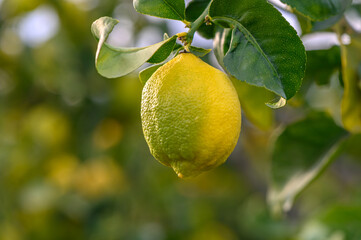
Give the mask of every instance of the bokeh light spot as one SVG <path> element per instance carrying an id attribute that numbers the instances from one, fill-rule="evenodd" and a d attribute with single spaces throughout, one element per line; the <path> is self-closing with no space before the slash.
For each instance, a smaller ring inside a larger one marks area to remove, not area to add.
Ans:
<path id="1" fill-rule="evenodd" d="M 54 9 L 48 6 L 41 6 L 33 11 L 25 15 L 21 20 L 19 24 L 19 29 L 18 29 L 21 40 L 27 45 L 31 47 L 35 47 L 40 45 L 48 40 L 54 36 L 57 32 L 59 28 L 59 19 L 57 14 Z"/>
<path id="2" fill-rule="evenodd" d="M 102 150 L 104 150 L 110 148 L 114 146 L 121 140 L 123 133 L 123 129 L 119 122 L 114 119 L 109 118 L 102 121 L 96 128 L 93 134 L 93 142 L 96 147 Z"/>

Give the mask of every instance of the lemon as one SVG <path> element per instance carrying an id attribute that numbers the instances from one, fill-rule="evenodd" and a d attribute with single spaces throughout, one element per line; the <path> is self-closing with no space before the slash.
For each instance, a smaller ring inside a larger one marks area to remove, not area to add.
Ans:
<path id="1" fill-rule="evenodd" d="M 142 94 L 141 113 L 143 132 L 147 143 L 153 156 L 164 165 L 172 167 L 180 178 L 191 177 L 216 167 L 226 161 L 236 145 L 239 136 L 241 125 L 241 109 L 236 91 L 227 75 L 215 68 L 207 64 L 191 53 L 182 53 L 177 56 L 158 69 L 145 84 Z"/>

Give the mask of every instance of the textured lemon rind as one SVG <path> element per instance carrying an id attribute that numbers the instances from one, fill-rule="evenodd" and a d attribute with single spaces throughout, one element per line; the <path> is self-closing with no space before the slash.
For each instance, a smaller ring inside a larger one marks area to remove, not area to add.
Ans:
<path id="1" fill-rule="evenodd" d="M 142 93 L 141 113 L 143 133 L 153 156 L 164 165 L 172 167 L 179 177 L 191 177 L 216 167 L 226 161 L 236 145 L 239 136 L 241 124 L 241 109 L 236 91 L 227 75 L 207 64 L 192 54 L 184 53 L 179 55 L 158 69 L 147 82 Z"/>

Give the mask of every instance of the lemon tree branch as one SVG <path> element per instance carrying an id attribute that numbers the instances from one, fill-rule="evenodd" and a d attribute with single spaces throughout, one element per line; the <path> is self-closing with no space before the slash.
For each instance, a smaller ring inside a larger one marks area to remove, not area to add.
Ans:
<path id="1" fill-rule="evenodd" d="M 204 22 L 209 21 L 210 21 L 210 19 L 208 15 L 209 9 L 212 2 L 210 2 L 206 8 L 200 16 L 193 22 L 189 25 L 190 27 L 189 31 L 186 33 L 184 33 L 178 34 L 178 36 L 183 43 L 186 50 L 189 51 L 189 47 L 191 44 L 193 40 L 194 35 L 197 30 Z"/>

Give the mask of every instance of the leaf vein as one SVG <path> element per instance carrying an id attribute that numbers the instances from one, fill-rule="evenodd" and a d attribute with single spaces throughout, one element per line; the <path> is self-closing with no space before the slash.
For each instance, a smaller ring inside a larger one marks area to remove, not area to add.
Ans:
<path id="1" fill-rule="evenodd" d="M 252 44 L 261 54 L 265 60 L 266 60 L 277 77 L 278 83 L 281 88 L 284 89 L 283 86 L 280 76 L 278 72 L 273 65 L 272 61 L 269 59 L 257 41 L 247 29 L 242 24 L 235 20 L 231 18 L 225 17 L 216 17 L 212 18 L 215 20 L 218 19 L 230 21 L 232 22 L 240 28 L 240 32 L 241 30 L 245 35 L 246 37 Z"/>
<path id="2" fill-rule="evenodd" d="M 163 0 L 164 3 L 172 10 L 176 13 L 176 16 L 177 14 L 180 18 L 181 19 L 183 20 L 185 18 L 181 16 L 176 10 L 167 0 Z"/>

